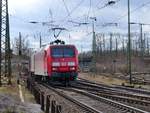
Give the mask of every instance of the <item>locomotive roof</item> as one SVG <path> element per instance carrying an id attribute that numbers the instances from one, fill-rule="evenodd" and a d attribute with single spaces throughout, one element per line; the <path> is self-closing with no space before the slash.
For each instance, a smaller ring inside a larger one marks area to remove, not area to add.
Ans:
<path id="1" fill-rule="evenodd" d="M 51 45 L 48 47 L 58 47 L 61 46 L 59 47 L 64 46 L 71 46 L 75 47 L 75 45 L 67 44 L 69 45 Z"/>
<path id="2" fill-rule="evenodd" d="M 66 45 L 48 45 L 44 47 L 41 48 L 34 53 L 33 52 L 32 56 L 39 53 L 39 52 L 43 52 L 47 50 L 51 47 L 58 47 L 69 46 L 67 47 L 71 46 L 69 47 L 75 47 L 75 45 L 68 44 Z"/>
<path id="3" fill-rule="evenodd" d="M 67 44 L 69 45 L 48 45 L 44 47 L 41 48 L 34 53 L 35 54 L 41 51 L 45 51 L 46 50 L 50 47 L 61 47 L 66 46 L 75 47 L 75 45 Z"/>

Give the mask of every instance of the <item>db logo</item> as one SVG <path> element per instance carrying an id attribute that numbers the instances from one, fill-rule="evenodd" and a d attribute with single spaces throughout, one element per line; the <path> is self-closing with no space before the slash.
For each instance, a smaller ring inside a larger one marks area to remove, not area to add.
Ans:
<path id="1" fill-rule="evenodd" d="M 66 66 L 67 63 L 66 62 L 62 62 L 61 64 L 62 66 Z"/>

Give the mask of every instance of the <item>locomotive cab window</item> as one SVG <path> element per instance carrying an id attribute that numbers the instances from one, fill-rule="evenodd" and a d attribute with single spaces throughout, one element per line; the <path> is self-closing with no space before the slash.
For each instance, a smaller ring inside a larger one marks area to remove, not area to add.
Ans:
<path id="1" fill-rule="evenodd" d="M 52 57 L 58 57 L 56 58 L 61 57 L 74 57 L 75 56 L 75 52 L 74 48 L 68 47 L 56 47 L 52 48 L 52 53 L 51 51 Z"/>
<path id="2" fill-rule="evenodd" d="M 52 53 L 51 51 L 52 57 L 63 57 L 63 49 L 61 48 L 52 48 Z"/>

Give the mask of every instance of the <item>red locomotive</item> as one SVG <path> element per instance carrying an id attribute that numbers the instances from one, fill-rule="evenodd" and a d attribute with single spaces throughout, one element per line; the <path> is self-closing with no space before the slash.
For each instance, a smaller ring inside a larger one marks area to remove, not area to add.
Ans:
<path id="1" fill-rule="evenodd" d="M 59 44 L 55 45 L 49 45 L 45 47 L 40 49 L 38 52 L 34 53 L 31 57 L 30 69 L 32 76 L 33 76 L 37 79 L 42 80 L 42 79 L 46 80 L 59 81 L 63 81 L 61 82 L 67 81 L 67 82 L 76 80 L 76 79 L 78 75 L 78 52 L 75 46 L 73 45 L 66 45 L 62 44 L 58 45 Z"/>

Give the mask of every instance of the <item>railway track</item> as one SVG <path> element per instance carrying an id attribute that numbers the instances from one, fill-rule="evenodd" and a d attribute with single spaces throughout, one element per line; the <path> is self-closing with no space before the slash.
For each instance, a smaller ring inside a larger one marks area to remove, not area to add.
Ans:
<path id="1" fill-rule="evenodd" d="M 87 112 L 94 113 L 103 113 L 103 112 L 96 109 L 82 102 L 75 99 L 70 96 L 67 95 L 60 90 L 59 90 L 56 88 L 54 88 L 46 84 L 41 84 L 44 86 L 49 89 L 53 91 L 59 95 L 72 102 L 76 104 L 80 107 L 87 111 Z"/>
<path id="2" fill-rule="evenodd" d="M 137 98 L 141 97 L 142 99 L 143 97 L 143 101 L 136 99 L 130 98 L 132 99 L 130 99 L 126 97 L 118 96 L 120 93 L 119 91 L 117 96 L 116 94 L 115 96 L 116 91 L 112 87 L 100 86 L 96 84 L 82 82 L 80 86 L 79 84 L 79 87 L 73 88 L 74 87 L 61 88 L 60 86 L 58 87 L 52 87 L 47 84 L 42 84 L 45 88 L 49 89 L 66 99 L 70 101 L 79 106 L 85 111 L 92 113 L 126 113 L 130 112 L 137 113 L 149 113 L 147 109 L 143 109 L 143 108 L 138 109 L 138 107 L 123 103 L 118 102 L 118 101 L 129 102 L 138 104 L 145 105 L 145 106 L 150 104 L 149 101 L 144 101 L 147 100 L 145 99 L 150 100 L 149 98 L 145 96 L 141 96 L 137 95 Z M 109 108 L 111 109 L 111 112 L 104 110 L 108 110 L 106 109 Z M 89 102 L 96 103 L 91 105 Z M 99 109 L 99 107 L 103 108 L 104 109 Z M 131 97 L 131 94 L 127 94 L 128 96 L 130 95 Z M 107 108 L 105 107 L 103 106 L 107 106 Z M 67 95 L 70 94 L 72 95 Z M 82 87 L 83 86 L 85 87 Z M 77 88 L 79 89 L 76 89 Z M 98 107 L 95 107 L 96 106 Z M 114 110 L 116 111 L 113 111 Z"/>
<path id="3" fill-rule="evenodd" d="M 121 109 L 126 111 L 127 113 L 127 111 L 136 113 L 140 112 L 138 113 L 143 112 L 148 112 L 137 108 L 126 105 L 112 100 L 97 96 L 98 95 L 93 94 L 88 92 L 88 93 L 85 91 L 80 90 L 76 89 L 72 89 L 72 90 L 83 94 L 93 98 L 100 101 L 107 103 L 115 107 L 117 107 L 121 108 Z"/>
<path id="4" fill-rule="evenodd" d="M 130 92 L 133 93 L 140 94 L 148 96 L 150 95 L 150 91 L 142 89 L 134 88 L 127 87 L 121 86 L 115 86 L 117 85 L 110 86 L 98 83 L 91 82 L 91 81 L 80 78 L 79 79 L 81 82 L 78 83 L 86 84 L 90 86 L 94 86 L 94 87 L 106 89 L 111 90 L 117 91 L 116 90 L 118 91 L 121 90 L 124 92 L 128 92 L 126 93 Z"/>
<path id="5" fill-rule="evenodd" d="M 93 90 L 102 91 L 107 93 L 108 92 L 112 94 L 118 95 L 120 96 L 124 96 L 128 97 L 135 98 L 142 100 L 150 100 L 150 96 L 149 93 L 150 93 L 149 91 L 141 90 L 140 90 L 129 88 L 117 86 L 108 86 L 99 84 L 84 82 L 86 81 L 79 81 L 76 83 L 84 86 L 88 86 L 87 87 L 89 90 L 91 87 L 91 91 L 93 88 Z M 77 87 L 79 86 L 74 86 Z"/>
<path id="6" fill-rule="evenodd" d="M 48 88 L 53 91 L 57 93 L 59 95 L 67 99 L 81 107 L 85 109 L 87 109 L 85 110 L 91 113 L 102 113 L 102 111 L 98 110 L 92 106 L 86 104 L 82 102 L 81 101 L 80 99 L 76 100 L 78 99 L 72 97 L 72 95 L 71 95 L 67 95 L 71 93 L 69 92 L 74 92 L 79 93 L 80 96 L 81 94 L 88 97 L 92 99 L 93 100 L 90 100 L 91 101 L 96 100 L 92 103 L 97 103 L 98 105 L 98 102 L 96 101 L 102 102 L 108 105 L 115 107 L 115 109 L 119 110 L 119 112 L 114 111 L 116 112 L 113 113 L 129 113 L 127 112 L 132 113 L 149 113 L 149 112 L 133 107 L 117 102 L 110 99 L 105 98 L 101 97 L 98 96 L 93 94 L 86 91 L 81 90 L 73 88 L 62 88 L 58 87 L 60 88 L 56 87 L 54 88 L 46 84 L 41 84 L 43 85 L 47 88 Z M 90 99 L 86 99 L 86 101 L 89 101 L 89 100 Z M 73 94 L 73 95 L 77 95 L 78 94 Z M 77 98 L 79 97 L 77 96 L 76 96 Z M 82 98 L 83 100 L 83 95 Z M 112 113 L 114 112 L 109 112 Z M 107 111 L 106 113 L 108 113 Z"/>
<path id="7" fill-rule="evenodd" d="M 150 106 L 150 102 L 148 101 L 137 99 L 126 97 L 124 97 L 116 95 L 106 94 L 101 93 L 97 93 L 93 92 L 95 93 L 92 92 L 93 94 L 98 95 L 102 97 L 114 100 L 121 102 L 123 102 L 128 103 L 141 105 L 146 106 Z"/>
<path id="8" fill-rule="evenodd" d="M 118 101 L 131 103 L 133 104 L 137 104 L 145 106 L 149 106 L 150 104 L 149 99 L 150 101 L 150 98 L 145 96 L 131 95 L 133 94 L 122 93 L 115 91 L 101 90 L 100 89 L 98 90 L 90 88 L 84 88 L 81 86 L 77 87 L 76 85 L 75 88 L 84 90 L 89 92 L 100 96 L 103 97 Z"/>
<path id="9" fill-rule="evenodd" d="M 93 83 L 91 84 L 84 82 L 79 81 L 77 84 L 72 86 L 72 87 L 86 91 L 87 91 L 94 94 L 99 96 L 105 98 L 113 100 L 135 107 L 145 110 L 150 111 L 149 107 L 150 105 L 150 96 L 138 94 L 134 94 L 133 92 L 123 91 L 115 88 L 115 89 L 111 87 L 107 87 L 104 85 L 105 86 L 98 85 Z"/>
<path id="10" fill-rule="evenodd" d="M 140 94 L 146 95 L 150 95 L 150 91 L 142 89 L 133 88 L 121 86 L 113 86 L 114 88 L 124 90 L 124 91 L 128 91 Z"/>
<path id="11" fill-rule="evenodd" d="M 145 101 L 143 100 L 148 101 L 150 101 L 150 96 L 139 95 L 131 93 L 123 92 L 119 90 L 115 90 L 111 88 L 111 89 L 106 88 L 106 90 L 103 86 L 102 88 L 98 86 L 97 86 L 94 88 L 93 84 L 91 88 L 89 84 L 87 84 L 83 83 L 82 87 L 81 85 L 77 86 L 78 85 L 74 86 L 73 87 L 86 90 L 94 92 L 106 94 L 114 96 L 112 95 L 115 95 L 125 97 L 137 99 Z M 83 85 L 89 85 L 87 87 Z"/>

